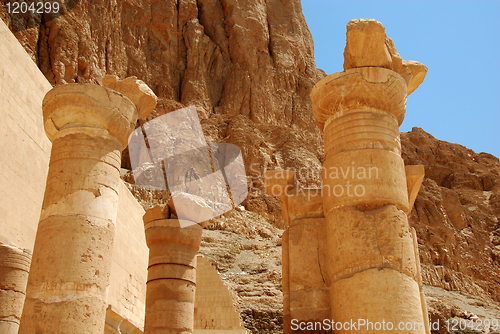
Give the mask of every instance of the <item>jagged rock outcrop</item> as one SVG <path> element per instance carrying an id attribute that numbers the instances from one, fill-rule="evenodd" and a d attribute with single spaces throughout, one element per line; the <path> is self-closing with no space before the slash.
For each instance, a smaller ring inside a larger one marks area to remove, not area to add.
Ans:
<path id="1" fill-rule="evenodd" d="M 406 164 L 421 164 L 425 166 L 426 175 L 410 218 L 418 236 L 424 283 L 446 289 L 466 292 L 481 297 L 492 298 L 500 302 L 500 265 L 500 164 L 498 158 L 486 153 L 477 153 L 460 145 L 438 140 L 419 128 L 415 128 L 410 132 L 402 134 L 403 156 Z"/>

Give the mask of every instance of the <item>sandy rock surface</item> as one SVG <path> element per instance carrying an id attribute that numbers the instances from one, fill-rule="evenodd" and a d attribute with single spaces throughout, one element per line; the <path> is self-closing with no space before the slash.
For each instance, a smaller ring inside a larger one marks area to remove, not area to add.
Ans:
<path id="1" fill-rule="evenodd" d="M 460 145 L 439 141 L 419 128 L 415 128 L 410 132 L 402 134 L 403 157 L 406 164 L 421 164 L 425 166 L 426 176 L 415 202 L 415 206 L 410 215 L 410 222 L 417 230 L 424 283 L 448 289 L 466 292 L 476 296 L 487 297 L 500 301 L 500 239 L 500 166 L 499 159 L 487 153 L 477 153 Z"/>

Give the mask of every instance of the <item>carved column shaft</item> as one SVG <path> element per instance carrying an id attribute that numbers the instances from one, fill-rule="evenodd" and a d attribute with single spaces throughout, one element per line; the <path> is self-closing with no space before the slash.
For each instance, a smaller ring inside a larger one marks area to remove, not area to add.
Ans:
<path id="1" fill-rule="evenodd" d="M 202 228 L 197 224 L 181 227 L 179 220 L 175 219 L 166 219 L 160 214 L 154 214 L 159 211 L 155 207 L 146 213 L 144 217 L 146 240 L 149 250 L 149 261 L 146 294 L 146 313 L 144 330 L 145 334 L 163 334 L 192 333 L 194 324 L 194 307 L 196 284 L 196 256 L 201 242 Z"/>
<path id="2" fill-rule="evenodd" d="M 54 140 L 53 145 L 41 220 L 38 227 L 34 250 L 33 264 L 31 268 L 21 333 L 33 333 L 38 327 L 44 333 L 101 333 L 104 325 L 111 259 L 118 200 L 118 190 L 121 142 L 93 129 L 88 129 L 95 133 L 76 132 L 72 128 L 72 133 Z"/>
<path id="3" fill-rule="evenodd" d="M 25 297 L 26 287 L 31 257 L 30 253 L 9 245 L 0 244 L 0 333 L 5 334 L 17 334 L 19 327 Z"/>
<path id="4" fill-rule="evenodd" d="M 403 333 L 425 333 L 413 240 L 406 213 L 410 210 L 404 162 L 401 157 L 399 126 L 403 121 L 408 90 L 408 82 L 412 77 L 407 68 L 402 68 L 399 73 L 391 69 L 397 67 L 395 48 L 379 54 L 380 59 L 389 56 L 384 67 L 374 67 L 369 64 L 374 49 L 384 49 L 391 46 L 380 23 L 372 20 L 356 20 L 349 23 L 345 56 L 347 60 L 351 52 L 357 53 L 351 58 L 364 63 L 357 68 L 348 68 L 344 72 L 332 74 L 317 83 L 311 94 L 316 122 L 324 132 L 326 157 L 323 170 L 323 199 L 326 222 L 328 262 L 328 283 L 330 290 L 332 319 L 342 323 L 360 319 L 371 322 L 373 327 L 366 326 L 356 329 L 361 333 L 371 333 L 375 330 L 384 333 L 402 329 L 397 327 L 401 323 L 421 324 L 420 328 L 404 328 Z M 373 328 L 374 324 L 391 323 L 385 328 Z M 382 44 L 374 44 L 378 33 Z M 344 327 L 339 333 L 350 332 Z M 407 73 L 405 79 L 400 73 Z"/>
<path id="5" fill-rule="evenodd" d="M 115 90 L 88 84 L 71 84 L 55 87 L 45 97 L 43 103 L 45 130 L 52 143 L 52 148 L 45 194 L 33 252 L 33 258 L 28 281 L 26 300 L 19 333 L 73 333 L 103 333 L 106 310 L 115 222 L 117 213 L 119 176 L 122 149 L 126 147 L 129 134 L 133 131 L 138 115 L 138 109 L 131 100 Z M 128 81 L 135 85 L 135 77 Z"/>

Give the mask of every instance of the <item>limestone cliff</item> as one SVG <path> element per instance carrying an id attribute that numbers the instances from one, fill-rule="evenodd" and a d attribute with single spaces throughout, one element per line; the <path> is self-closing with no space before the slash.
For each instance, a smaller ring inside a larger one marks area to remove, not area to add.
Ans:
<path id="1" fill-rule="evenodd" d="M 406 164 L 421 164 L 425 166 L 426 175 L 410 217 L 411 222 L 417 231 L 421 260 L 423 267 L 423 279 L 426 284 L 437 286 L 450 290 L 462 291 L 481 297 L 490 297 L 500 302 L 500 269 L 500 184 L 499 180 L 500 166 L 498 158 L 486 153 L 477 153 L 460 145 L 438 140 L 419 128 L 415 128 L 410 132 L 402 134 L 403 157 Z"/>
<path id="2" fill-rule="evenodd" d="M 444 321 L 453 317 L 459 321 L 471 318 L 471 313 L 484 315 L 493 310 L 493 315 L 487 315 L 492 319 L 497 319 L 500 314 L 500 289 L 500 181 L 500 160 L 489 153 L 477 153 L 461 145 L 438 140 L 418 127 L 409 132 L 401 134 L 402 154 L 406 164 L 421 164 L 425 166 L 425 178 L 410 216 L 410 223 L 417 231 L 424 284 L 452 291 L 460 291 L 463 295 L 450 293 L 446 296 L 441 292 L 437 293 L 429 287 L 425 288 L 431 320 L 435 322 L 439 319 L 441 324 L 440 328 L 432 333 L 469 333 L 465 331 L 450 331 L 444 325 Z"/>
<path id="3" fill-rule="evenodd" d="M 299 0 L 187 0 L 183 1 L 165 0 L 80 0 L 75 8 L 65 15 L 34 28 L 17 32 L 16 36 L 51 83 L 57 85 L 72 82 L 100 83 L 104 74 L 115 74 L 122 78 L 134 75 L 147 83 L 161 99 L 154 114 L 158 116 L 184 106 L 196 105 L 207 141 L 234 143 L 242 149 L 249 179 L 250 195 L 241 207 L 211 221 L 203 236 L 201 251 L 215 263 L 224 280 L 237 292 L 245 327 L 256 333 L 279 333 L 282 325 L 281 261 L 280 239 L 284 222 L 277 199 L 263 195 L 262 173 L 265 168 L 292 168 L 303 171 L 320 169 L 323 159 L 322 137 L 314 122 L 309 94 L 312 87 L 325 73 L 315 68 L 312 38 L 303 17 Z M 411 223 L 417 230 L 425 283 L 499 301 L 500 227 L 500 164 L 497 158 L 485 153 L 477 154 L 459 145 L 439 141 L 418 128 L 402 136 L 403 156 L 407 164 L 425 164 L 426 177 L 411 215 Z M 143 206 L 166 201 L 164 194 L 145 191 L 129 185 Z M 319 185 L 319 171 L 313 174 L 301 173 L 299 180 L 302 185 Z M 0 17 L 8 23 L 5 9 L 0 2 Z M 123 179 L 133 183 L 132 175 L 126 174 Z M 125 158 L 121 166 L 129 168 Z"/>

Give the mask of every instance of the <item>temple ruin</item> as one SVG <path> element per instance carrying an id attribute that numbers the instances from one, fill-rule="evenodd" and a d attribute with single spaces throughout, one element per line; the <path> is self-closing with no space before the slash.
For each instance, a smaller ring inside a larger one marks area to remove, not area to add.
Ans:
<path id="1" fill-rule="evenodd" d="M 413 92 L 424 79 L 427 68 L 418 62 L 402 60 L 381 24 L 374 20 L 352 20 L 347 26 L 347 42 L 344 54 L 344 71 L 327 76 L 317 83 L 311 93 L 314 115 L 318 126 L 324 134 L 326 156 L 322 171 L 323 185 L 321 189 L 303 189 L 295 187 L 293 171 L 267 171 L 266 189 L 269 195 L 280 195 L 281 205 L 289 226 L 283 236 L 284 333 L 292 333 L 292 319 L 311 322 L 333 319 L 340 324 L 351 323 L 354 318 L 391 323 L 421 323 L 421 328 L 402 331 L 408 333 L 429 333 L 427 312 L 422 291 L 416 239 L 408 223 L 407 215 L 411 209 L 424 175 L 423 166 L 405 166 L 401 157 L 399 127 L 403 121 L 406 105 L 406 97 Z M 356 328 L 360 333 L 371 333 L 373 328 Z M 353 329 L 339 327 L 338 332 L 343 333 Z M 390 328 L 383 328 L 382 333 L 391 332 Z"/>

